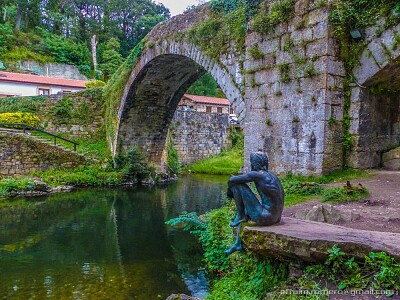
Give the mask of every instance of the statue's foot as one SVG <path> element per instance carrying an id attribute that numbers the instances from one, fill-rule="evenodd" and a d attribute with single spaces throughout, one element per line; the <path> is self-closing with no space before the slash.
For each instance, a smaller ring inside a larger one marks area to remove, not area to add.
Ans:
<path id="1" fill-rule="evenodd" d="M 243 222 L 247 222 L 248 221 L 247 217 L 241 218 L 240 218 L 238 214 L 236 217 L 230 224 L 231 227 L 235 227 L 239 225 L 239 224 Z"/>
<path id="2" fill-rule="evenodd" d="M 234 245 L 224 252 L 227 255 L 229 255 L 233 253 L 233 252 L 240 251 L 244 249 L 243 245 L 240 243 L 239 245 L 235 243 Z"/>

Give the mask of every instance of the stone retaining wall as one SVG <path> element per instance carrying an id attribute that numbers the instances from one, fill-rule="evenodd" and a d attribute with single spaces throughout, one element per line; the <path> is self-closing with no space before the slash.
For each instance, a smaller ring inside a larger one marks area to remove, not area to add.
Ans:
<path id="1" fill-rule="evenodd" d="M 196 162 L 202 159 L 217 155 L 230 146 L 229 135 L 229 130 L 230 126 L 228 120 L 228 115 L 224 114 L 195 112 L 176 111 L 173 121 L 170 128 L 175 148 L 176 147 L 181 164 L 185 166 Z"/>
<path id="2" fill-rule="evenodd" d="M 16 175 L 25 175 L 35 171 L 43 171 L 53 169 L 69 169 L 86 164 L 86 159 L 82 156 L 36 140 L 28 136 L 21 134 L 2 132 L 0 132 L 0 177 Z"/>

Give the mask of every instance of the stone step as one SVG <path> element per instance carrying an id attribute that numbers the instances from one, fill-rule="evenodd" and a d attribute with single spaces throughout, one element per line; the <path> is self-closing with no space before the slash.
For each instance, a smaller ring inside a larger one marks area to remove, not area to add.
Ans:
<path id="1" fill-rule="evenodd" d="M 320 263 L 325 261 L 328 257 L 328 250 L 336 245 L 346 254 L 361 260 L 371 252 L 386 252 L 396 258 L 400 259 L 400 233 L 396 233 L 372 231 L 360 230 L 324 223 L 297 219 L 293 218 L 282 218 L 282 222 L 274 226 L 256 227 L 246 226 L 241 234 L 243 242 L 247 249 L 265 257 L 277 258 L 281 260 L 300 261 L 304 261 L 312 263 Z"/>

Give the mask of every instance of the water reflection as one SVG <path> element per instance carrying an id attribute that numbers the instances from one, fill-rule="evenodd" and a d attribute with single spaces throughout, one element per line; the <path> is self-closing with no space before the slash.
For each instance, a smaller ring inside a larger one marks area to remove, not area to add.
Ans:
<path id="1" fill-rule="evenodd" d="M 198 243 L 188 234 L 166 226 L 164 221 L 176 216 L 182 211 L 196 211 L 201 214 L 213 208 L 223 205 L 226 178 L 206 177 L 184 177 L 179 182 L 163 188 L 149 188 L 89 189 L 66 194 L 59 194 L 48 197 L 45 202 L 33 204 L 23 209 L 11 209 L 0 211 L 0 294 L 6 299 L 25 299 L 29 298 L 48 299 L 165 299 L 169 294 L 180 292 L 201 296 L 207 294 L 207 282 L 205 273 L 201 268 L 201 254 Z"/>

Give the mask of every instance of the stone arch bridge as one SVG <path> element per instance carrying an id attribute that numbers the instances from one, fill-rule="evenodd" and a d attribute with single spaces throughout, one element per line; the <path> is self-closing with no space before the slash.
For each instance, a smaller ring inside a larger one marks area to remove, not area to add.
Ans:
<path id="1" fill-rule="evenodd" d="M 183 34 L 209 17 L 210 9 L 204 5 L 159 25 L 147 36 L 145 46 L 135 62 L 126 81 L 122 95 L 119 99 L 117 117 L 114 123 L 114 135 L 109 137 L 113 153 L 116 154 L 133 146 L 138 146 L 149 155 L 150 160 L 161 168 L 165 161 L 165 147 L 168 128 L 179 101 L 187 88 L 207 71 L 214 77 L 238 114 L 245 133 L 245 159 L 253 151 L 265 151 L 270 157 L 271 169 L 278 173 L 322 174 L 335 169 L 340 169 L 345 164 L 359 168 L 379 167 L 382 153 L 400 144 L 400 103 L 397 94 L 389 96 L 372 94 L 367 87 L 382 82 L 399 87 L 400 72 L 399 65 L 400 47 L 396 47 L 395 33 L 400 31 L 400 25 L 392 26 L 378 35 L 379 26 L 367 29 L 364 36 L 365 49 L 359 59 L 361 64 L 353 70 L 355 80 L 351 87 L 350 103 L 346 104 L 346 92 L 342 81 L 347 75 L 343 63 L 340 59 L 338 42 L 332 37 L 329 21 L 329 7 L 315 7 L 312 0 L 297 0 L 293 8 L 293 17 L 287 22 L 278 25 L 268 35 L 246 30 L 245 51 L 236 51 L 232 44 L 229 51 L 216 58 L 209 56 L 199 46 L 189 42 Z M 343 150 L 344 135 L 343 123 L 346 114 L 350 116 L 348 134 L 354 143 L 351 150 Z M 256 58 L 251 55 L 251 48 L 258 48 L 262 55 Z M 245 168 L 249 165 L 246 159 Z"/>

